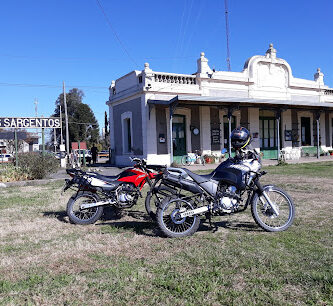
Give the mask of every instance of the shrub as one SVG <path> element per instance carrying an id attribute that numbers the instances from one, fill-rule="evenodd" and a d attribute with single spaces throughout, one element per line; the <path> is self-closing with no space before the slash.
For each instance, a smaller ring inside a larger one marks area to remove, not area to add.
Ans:
<path id="1" fill-rule="evenodd" d="M 55 172 L 59 167 L 59 162 L 52 154 L 46 154 L 44 157 L 42 154 L 34 152 L 27 153 L 23 153 L 18 155 L 18 162 L 19 168 L 28 174 L 29 179 L 40 179 L 44 178 L 47 174 Z"/>
<path id="2" fill-rule="evenodd" d="M 10 182 L 14 181 L 25 180 L 29 179 L 29 175 L 24 170 L 19 167 L 16 167 L 12 164 L 7 164 L 5 165 L 1 165 L 0 168 L 0 182 Z"/>

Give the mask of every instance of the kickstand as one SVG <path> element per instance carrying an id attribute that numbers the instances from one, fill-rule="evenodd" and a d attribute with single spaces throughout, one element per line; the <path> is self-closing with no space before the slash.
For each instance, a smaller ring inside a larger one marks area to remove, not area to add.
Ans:
<path id="1" fill-rule="evenodd" d="M 208 214 L 208 216 L 206 214 L 206 217 L 208 217 L 209 222 L 211 228 L 214 234 L 218 229 L 218 228 L 215 223 L 213 226 L 211 218 L 211 214 Z"/>

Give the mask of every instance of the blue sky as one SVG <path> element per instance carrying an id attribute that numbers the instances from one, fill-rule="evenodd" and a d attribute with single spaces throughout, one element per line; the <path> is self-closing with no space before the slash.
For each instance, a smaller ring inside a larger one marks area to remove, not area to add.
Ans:
<path id="1" fill-rule="evenodd" d="M 227 70 L 226 61 L 226 46 L 224 8 L 224 1 L 202 0 L 137 1 L 129 0 L 119 1 L 99 0 L 121 42 L 121 45 L 110 28 L 96 0 L 13 0 L 2 2 L 0 12 L 0 31 L 1 35 L 0 62 L 0 116 L 34 116 L 34 99 L 38 98 L 38 109 L 39 115 L 49 116 L 54 110 L 54 103 L 62 89 L 62 81 L 65 81 L 68 90 L 73 87 L 77 87 L 85 92 L 84 102 L 91 106 L 102 127 L 104 120 L 105 102 L 108 98 L 108 87 L 112 81 L 134 69 L 143 69 L 145 62 L 149 62 L 152 70 L 181 73 L 194 73 L 196 69 L 196 58 L 204 51 L 211 67 L 217 70 Z M 247 58 L 254 55 L 263 55 L 272 41 L 277 51 L 277 56 L 285 59 L 291 66 L 294 77 L 312 79 L 317 67 L 321 67 L 326 85 L 333 87 L 333 4 L 332 0 L 257 1 L 241 0 L 228 0 L 229 12 L 231 67 L 232 71 L 241 71 Z"/>

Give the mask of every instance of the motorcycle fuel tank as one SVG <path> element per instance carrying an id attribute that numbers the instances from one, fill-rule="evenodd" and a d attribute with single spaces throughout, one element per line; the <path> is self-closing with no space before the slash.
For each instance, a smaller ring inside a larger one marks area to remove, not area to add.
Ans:
<path id="1" fill-rule="evenodd" d="M 257 172 L 260 168 L 260 163 L 255 160 L 244 160 L 239 162 L 235 162 L 231 159 L 227 159 L 227 160 L 221 163 L 216 169 L 214 174 L 213 179 L 218 181 L 222 181 L 230 185 L 234 185 L 238 189 L 245 189 L 246 185 L 246 175 L 251 171 Z"/>

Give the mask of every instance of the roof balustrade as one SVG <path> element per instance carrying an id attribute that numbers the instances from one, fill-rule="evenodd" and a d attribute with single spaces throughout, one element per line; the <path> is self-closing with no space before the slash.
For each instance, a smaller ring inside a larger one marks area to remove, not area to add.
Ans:
<path id="1" fill-rule="evenodd" d="M 162 74 L 158 73 L 160 74 L 154 74 L 154 78 L 155 82 L 166 83 L 182 84 L 195 85 L 196 83 L 196 77 L 194 76 L 175 75 L 167 74 Z"/>

